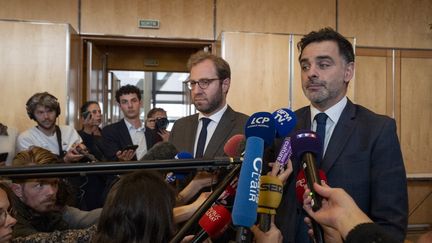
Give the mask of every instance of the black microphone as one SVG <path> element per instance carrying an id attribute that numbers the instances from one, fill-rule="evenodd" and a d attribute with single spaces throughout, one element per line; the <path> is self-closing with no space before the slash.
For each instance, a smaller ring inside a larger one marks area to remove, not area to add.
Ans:
<path id="1" fill-rule="evenodd" d="M 316 166 L 316 162 L 317 156 L 321 156 L 322 146 L 320 142 L 316 133 L 312 131 L 300 130 L 291 136 L 292 148 L 293 155 L 296 161 L 301 161 L 301 165 L 306 176 L 307 184 L 311 192 L 310 195 L 312 199 L 311 204 L 313 212 L 320 209 L 322 205 L 322 198 L 315 190 L 313 186 L 314 183 L 321 185 L 321 181 L 319 177 L 318 170 Z M 321 227 L 315 220 L 311 219 L 314 233 L 315 242 L 317 243 L 324 242 L 323 231 Z"/>
<path id="2" fill-rule="evenodd" d="M 160 142 L 147 151 L 147 152 L 140 160 L 140 161 L 151 160 L 163 160 L 174 159 L 178 152 L 176 148 L 172 143 L 166 142 Z"/>

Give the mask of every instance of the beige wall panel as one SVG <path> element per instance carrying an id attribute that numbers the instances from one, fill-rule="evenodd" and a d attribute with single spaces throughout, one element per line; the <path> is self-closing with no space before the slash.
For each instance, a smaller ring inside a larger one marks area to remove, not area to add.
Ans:
<path id="1" fill-rule="evenodd" d="M 299 64 L 298 60 L 300 53 L 297 48 L 297 44 L 303 36 L 301 35 L 293 35 L 293 58 L 294 62 L 292 66 L 293 68 L 293 72 L 292 77 L 293 75 L 292 90 L 292 108 L 295 110 L 311 104 L 305 96 L 302 89 L 300 64 Z M 354 102 L 355 100 L 354 94 L 355 88 L 355 77 L 350 82 L 348 88 L 347 95 L 350 100 Z M 346 38 L 352 43 L 355 42 L 354 38 L 350 38 Z"/>
<path id="2" fill-rule="evenodd" d="M 432 196 L 426 197 L 432 190 L 432 181 L 409 181 L 408 184 L 408 195 L 409 213 L 411 214 L 408 219 L 409 224 L 432 224 L 432 211 L 430 207 L 432 204 Z M 424 199 L 427 197 L 426 201 Z"/>
<path id="3" fill-rule="evenodd" d="M 347 1 L 339 1 L 339 11 L 338 26 L 341 33 L 346 36 L 355 36 L 357 39 L 357 45 L 362 46 L 387 47 L 420 48 L 432 48 L 432 35 L 430 25 L 432 22 L 432 1 L 428 0 L 384 0 L 380 1 L 372 0 L 364 0 L 360 1 L 352 0 Z"/>
<path id="4" fill-rule="evenodd" d="M 78 0 L 8 0 L 0 0 L 0 19 L 26 20 L 33 21 L 38 21 L 60 23 L 70 23 L 74 29 L 78 31 Z"/>
<path id="5" fill-rule="evenodd" d="M 91 1 L 81 1 L 81 33 L 90 34 L 118 35 L 156 37 L 181 38 L 214 39 L 213 32 L 213 0 L 91 0 Z M 160 21 L 160 29 L 142 29 L 138 28 L 138 21 L 141 19 L 154 19 Z"/>
<path id="6" fill-rule="evenodd" d="M 361 56 L 357 55 L 356 59 L 355 86 L 355 98 L 357 103 L 362 105 L 376 113 L 382 114 L 386 114 L 386 106 L 387 92 L 386 85 L 386 57 Z"/>
<path id="7" fill-rule="evenodd" d="M 21 131 L 22 131 L 36 124 L 28 118 L 25 109 L 25 104 L 30 96 L 37 92 L 48 91 L 57 97 L 60 103 L 62 111 L 60 118 L 60 124 L 64 124 L 67 113 L 67 81 L 68 77 L 67 54 L 67 42 L 68 26 L 64 24 L 33 24 L 21 22 L 0 21 L 0 73 L 2 73 L 2 94 L 0 97 L 0 103 L 5 105 L 10 112 L 5 112 L 1 113 L 0 120 L 8 125 L 17 127 Z"/>
<path id="8" fill-rule="evenodd" d="M 327 26 L 335 27 L 336 19 L 336 0 L 307 0 L 303 1 L 289 0 L 270 0 L 266 1 L 258 0 L 217 0 L 216 30 L 217 36 L 223 31 L 242 31 L 272 33 L 290 33 L 303 34 Z"/>
<path id="9" fill-rule="evenodd" d="M 406 167 L 408 173 L 425 172 L 432 172 L 432 165 L 431 161 L 432 153 L 431 147 L 432 143 L 432 131 L 430 128 L 430 123 L 432 120 L 432 101 L 431 97 L 432 85 L 431 79 L 432 75 L 432 55 L 428 58 L 402 58 L 401 63 L 401 143 Z"/>
<path id="10" fill-rule="evenodd" d="M 249 115 L 259 111 L 266 111 L 271 112 L 282 107 L 288 107 L 289 103 L 289 35 L 283 35 L 243 33 L 229 33 L 223 33 L 222 40 L 222 56 L 230 65 L 232 72 L 231 86 L 228 95 L 228 102 L 234 109 L 245 113 Z"/>

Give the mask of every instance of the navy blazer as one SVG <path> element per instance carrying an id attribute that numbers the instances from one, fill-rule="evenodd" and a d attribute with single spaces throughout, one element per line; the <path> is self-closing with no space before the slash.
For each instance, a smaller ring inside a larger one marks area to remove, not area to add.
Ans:
<path id="1" fill-rule="evenodd" d="M 347 104 L 343 111 L 330 139 L 321 167 L 326 174 L 329 186 L 342 188 L 347 191 L 362 210 L 375 222 L 380 225 L 396 239 L 400 242 L 404 242 L 407 226 L 408 204 L 406 174 L 399 142 L 396 131 L 396 125 L 394 120 L 386 116 L 376 114 L 361 106 L 353 104 L 349 99 Z M 303 223 L 301 216 L 302 205 L 295 198 L 295 179 L 300 168 L 298 161 L 293 161 L 294 171 L 285 185 L 282 201 L 276 215 L 276 224 L 283 234 L 284 242 L 295 242 L 296 233 L 299 227 L 298 222 Z M 298 121 L 296 129 L 310 129 L 311 117 L 309 105 L 296 111 Z"/>
<path id="2" fill-rule="evenodd" d="M 207 146 L 203 156 L 205 158 L 213 158 L 224 155 L 224 146 L 228 139 L 237 134 L 244 134 L 244 130 L 248 117 L 248 116 L 242 113 L 236 112 L 229 106 L 228 106 L 217 126 L 215 131 Z M 198 113 L 196 114 L 179 119 L 174 124 L 171 132 L 169 141 L 176 147 L 178 151 L 188 152 L 194 155 L 194 147 L 198 123 Z"/>
<path id="3" fill-rule="evenodd" d="M 129 145 L 133 145 L 133 143 L 126 125 L 124 119 L 117 122 L 106 126 L 102 129 L 103 145 L 103 150 L 105 157 L 108 161 L 117 161 L 118 159 L 116 156 L 117 151 L 121 150 Z M 154 139 L 151 132 L 146 128 L 145 133 L 147 148 L 148 151 L 154 144 L 153 143 Z M 136 155 L 134 155 L 133 160 L 137 160 Z"/>

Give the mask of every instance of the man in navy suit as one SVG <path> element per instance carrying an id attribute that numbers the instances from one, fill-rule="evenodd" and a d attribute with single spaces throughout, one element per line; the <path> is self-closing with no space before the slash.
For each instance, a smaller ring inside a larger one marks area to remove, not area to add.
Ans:
<path id="1" fill-rule="evenodd" d="M 126 85 L 119 88 L 116 92 L 116 99 L 124 115 L 124 119 L 104 127 L 102 131 L 103 143 L 103 151 L 105 156 L 108 161 L 128 161 L 140 159 L 153 145 L 152 143 L 153 139 L 148 131 L 146 131 L 144 123 L 140 118 L 140 108 L 142 107 L 141 92 L 136 86 L 130 85 Z M 137 150 L 129 149 L 125 149 L 126 147 L 131 145 L 138 145 Z"/>
<path id="2" fill-rule="evenodd" d="M 405 169 L 396 130 L 395 120 L 385 116 L 376 114 L 360 105 L 353 104 L 346 96 L 348 85 L 354 74 L 354 54 L 352 44 L 338 33 L 328 27 L 308 34 L 298 43 L 302 85 L 305 96 L 310 100 L 311 105 L 295 111 L 298 118 L 297 129 L 310 129 L 318 132 L 320 125 L 324 145 L 322 158 L 318 158 L 319 168 L 325 172 L 330 186 L 343 188 L 350 194 L 358 205 L 371 219 L 382 227 L 400 242 L 404 241 L 407 225 L 407 189 Z M 307 229 L 303 221 L 305 214 L 302 209 L 301 203 L 296 201 L 295 196 L 296 177 L 300 167 L 299 161 L 293 161 L 294 171 L 284 188 L 283 199 L 276 216 L 276 224 L 283 234 L 285 242 L 308 242 Z"/>

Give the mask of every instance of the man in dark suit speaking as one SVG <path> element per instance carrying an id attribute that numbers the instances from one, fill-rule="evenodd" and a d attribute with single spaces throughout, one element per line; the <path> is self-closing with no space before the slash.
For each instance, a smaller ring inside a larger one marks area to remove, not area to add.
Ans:
<path id="1" fill-rule="evenodd" d="M 229 64 L 221 58 L 206 52 L 201 51 L 192 55 L 188 62 L 188 68 L 190 72 L 189 80 L 185 81 L 190 90 L 192 101 L 199 113 L 179 119 L 174 124 L 171 133 L 169 141 L 174 144 L 179 151 L 185 151 L 195 155 L 195 158 L 211 158 L 224 155 L 223 147 L 228 139 L 236 134 L 243 134 L 245 124 L 248 118 L 246 115 L 235 111 L 227 104 L 226 99 L 231 81 L 231 74 Z"/>
<path id="2" fill-rule="evenodd" d="M 341 35 L 330 28 L 326 28 L 307 34 L 298 44 L 302 86 L 304 94 L 312 104 L 296 111 L 298 121 L 296 129 L 308 129 L 316 131 L 323 140 L 323 153 L 319 155 L 317 166 L 325 172 L 330 187 L 339 187 L 345 189 L 367 215 L 400 242 L 404 241 L 407 225 L 407 189 L 405 169 L 396 130 L 395 120 L 385 116 L 376 114 L 361 106 L 352 103 L 346 96 L 348 85 L 354 74 L 355 69 L 353 48 L 350 42 Z M 278 210 L 276 218 L 276 224 L 282 232 L 284 237 L 284 242 L 308 242 L 307 229 L 303 221 L 304 216 L 301 205 L 295 198 L 295 188 L 297 174 L 300 169 L 299 161 L 293 161 L 294 172 L 285 186 L 283 194 L 283 200 Z"/>

